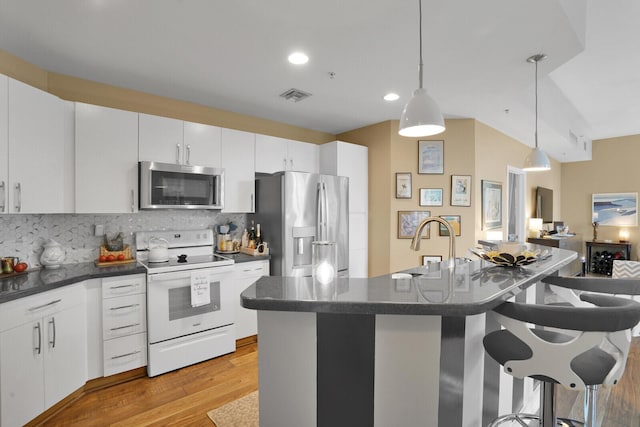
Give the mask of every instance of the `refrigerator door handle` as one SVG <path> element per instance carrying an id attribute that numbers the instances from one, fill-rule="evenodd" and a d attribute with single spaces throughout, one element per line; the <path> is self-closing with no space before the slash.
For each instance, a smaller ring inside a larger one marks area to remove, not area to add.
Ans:
<path id="1" fill-rule="evenodd" d="M 319 241 L 326 241 L 328 237 L 327 236 L 327 226 L 328 222 L 327 214 L 328 216 L 327 202 L 326 185 L 323 181 L 318 184 L 317 202 L 317 206 L 318 230 L 317 235 Z"/>
<path id="2" fill-rule="evenodd" d="M 304 254 L 304 242 L 303 238 L 299 237 L 300 238 L 297 238 L 298 243 L 297 248 L 298 246 L 297 251 L 298 255 L 300 255 Z"/>

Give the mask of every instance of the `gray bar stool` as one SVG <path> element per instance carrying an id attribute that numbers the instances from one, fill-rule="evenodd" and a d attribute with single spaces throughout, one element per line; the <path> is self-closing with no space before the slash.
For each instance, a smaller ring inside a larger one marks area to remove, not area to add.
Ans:
<path id="1" fill-rule="evenodd" d="M 640 320 L 640 304 L 632 300 L 602 294 L 580 293 L 579 300 L 590 303 L 590 307 L 576 307 L 568 305 L 542 305 L 505 302 L 492 311 L 504 329 L 488 333 L 484 339 L 485 350 L 491 357 L 503 366 L 506 373 L 518 378 L 528 377 L 542 381 L 540 415 L 530 414 L 509 414 L 496 419 L 488 426 L 496 426 L 507 421 L 515 421 L 526 427 L 524 420 L 538 419 L 543 427 L 556 426 L 554 384 L 558 383 L 571 390 L 585 390 L 585 427 L 596 427 L 596 395 L 598 385 L 615 385 L 624 372 L 631 339 L 630 331 Z M 640 281 L 630 279 L 634 284 L 625 284 L 614 279 L 600 279 L 603 283 L 588 282 L 589 278 L 570 278 L 550 276 L 543 281 L 562 288 L 604 293 L 613 290 L 628 294 L 637 284 L 640 291 Z M 569 426 L 574 425 L 570 420 L 562 420 Z M 532 329 L 527 323 L 537 326 Z"/>

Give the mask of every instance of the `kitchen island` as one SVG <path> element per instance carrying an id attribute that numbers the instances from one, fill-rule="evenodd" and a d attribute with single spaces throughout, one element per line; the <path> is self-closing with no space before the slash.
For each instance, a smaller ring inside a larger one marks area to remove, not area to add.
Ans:
<path id="1" fill-rule="evenodd" d="M 528 302 L 541 301 L 544 297 L 544 285 L 535 286 L 543 277 L 554 273 L 578 257 L 576 252 L 561 249 L 540 247 L 551 255 L 528 266 L 517 268 L 500 267 L 483 260 L 468 262 L 460 259 L 451 270 L 443 263 L 404 271 L 401 276 L 389 275 L 367 279 L 338 279 L 331 285 L 314 285 L 312 278 L 264 277 L 241 293 L 241 303 L 246 308 L 258 310 L 260 413 L 260 425 L 284 427 L 367 426 L 484 426 L 495 416 L 521 406 L 531 393 L 521 380 L 501 379 L 500 366 L 485 355 L 481 340 L 485 334 L 499 327 L 493 318 L 485 314 L 503 301 L 513 298 Z M 512 382 L 507 386 L 500 386 L 507 380 Z"/>

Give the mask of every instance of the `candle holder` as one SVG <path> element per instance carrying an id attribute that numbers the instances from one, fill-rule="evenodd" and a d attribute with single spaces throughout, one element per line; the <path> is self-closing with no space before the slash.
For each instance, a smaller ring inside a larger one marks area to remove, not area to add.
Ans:
<path id="1" fill-rule="evenodd" d="M 337 276 L 337 246 L 335 242 L 323 241 L 314 241 L 312 244 L 312 274 L 314 285 L 321 285 L 326 286 L 334 283 Z"/>
<path id="2" fill-rule="evenodd" d="M 599 222 L 595 221 L 592 223 L 593 231 L 593 241 L 597 241 L 597 233 L 598 223 Z"/>

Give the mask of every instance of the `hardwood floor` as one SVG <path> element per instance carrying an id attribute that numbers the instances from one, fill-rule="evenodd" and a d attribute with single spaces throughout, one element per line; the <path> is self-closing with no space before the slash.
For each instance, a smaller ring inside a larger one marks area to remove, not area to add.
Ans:
<path id="1" fill-rule="evenodd" d="M 252 343 L 239 348 L 235 353 L 152 378 L 141 378 L 87 394 L 41 425 L 48 426 L 202 426 L 212 427 L 212 423 L 206 414 L 210 410 L 250 393 L 258 388 L 258 370 L 257 343 Z"/>
<path id="2" fill-rule="evenodd" d="M 257 343 L 252 343 L 240 348 L 234 353 L 153 378 L 141 378 L 87 394 L 43 424 L 49 426 L 213 426 L 206 414 L 208 411 L 256 390 L 258 386 L 258 370 Z M 624 376 L 618 385 L 608 390 L 602 389 L 599 393 L 603 417 L 602 427 L 640 427 L 640 338 L 634 338 Z M 572 409 L 576 419 L 580 419 L 580 399 L 577 393 L 559 389 L 558 415 L 567 415 Z"/>

